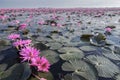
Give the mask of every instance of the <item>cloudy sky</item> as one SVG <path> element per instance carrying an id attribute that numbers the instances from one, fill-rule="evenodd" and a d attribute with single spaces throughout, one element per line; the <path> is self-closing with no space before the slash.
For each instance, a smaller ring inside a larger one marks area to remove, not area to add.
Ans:
<path id="1" fill-rule="evenodd" d="M 0 8 L 33 8 L 46 7 L 50 7 L 55 8 L 53 7 L 58 8 L 67 8 L 82 7 L 120 7 L 120 0 L 0 0 Z"/>

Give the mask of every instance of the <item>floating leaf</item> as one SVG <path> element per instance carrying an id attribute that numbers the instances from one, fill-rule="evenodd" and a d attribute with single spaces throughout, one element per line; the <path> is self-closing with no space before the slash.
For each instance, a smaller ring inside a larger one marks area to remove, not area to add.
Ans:
<path id="1" fill-rule="evenodd" d="M 30 65 L 29 65 L 26 63 L 22 63 L 20 64 L 16 64 L 11 67 L 5 71 L 0 75 L 1 80 L 27 80 L 31 74 L 31 72 Z"/>
<path id="2" fill-rule="evenodd" d="M 59 62 L 60 57 L 59 59 L 59 54 L 57 52 L 50 50 L 45 50 L 43 51 L 42 51 L 40 55 L 43 56 L 45 56 L 47 58 L 51 65 L 57 62 L 58 60 Z"/>
<path id="3" fill-rule="evenodd" d="M 114 51 L 116 54 L 120 54 L 120 46 L 114 46 Z"/>
<path id="4" fill-rule="evenodd" d="M 81 37 L 82 40 L 89 40 L 90 38 L 91 36 L 92 38 L 93 34 L 82 34 Z"/>
<path id="5" fill-rule="evenodd" d="M 82 50 L 85 51 L 95 51 L 97 49 L 93 46 L 83 46 L 79 48 Z"/>
<path id="6" fill-rule="evenodd" d="M 115 43 L 111 40 L 106 40 L 106 45 L 114 45 Z"/>
<path id="7" fill-rule="evenodd" d="M 96 35 L 90 38 L 90 42 L 92 45 L 99 46 L 104 46 L 106 44 L 105 41 L 106 38 L 105 35 L 104 35 L 100 33 L 96 33 Z"/>
<path id="8" fill-rule="evenodd" d="M 90 31 L 92 30 L 84 30 L 83 32 L 82 30 L 81 40 L 85 41 L 83 40 L 88 41 L 89 41 L 90 37 L 94 36 L 92 35 L 94 34 Z"/>
<path id="9" fill-rule="evenodd" d="M 71 42 L 80 42 L 80 36 L 75 36 L 77 37 L 73 37 L 71 40 Z"/>
<path id="10" fill-rule="evenodd" d="M 9 49 L 2 50 L 0 53 L 0 71 L 4 71 L 5 70 L 13 65 L 18 62 L 18 54 L 16 49 L 14 48 L 7 48 Z"/>
<path id="11" fill-rule="evenodd" d="M 57 42 L 52 42 L 54 43 L 50 42 L 50 43 L 45 44 L 51 48 L 49 49 L 56 50 L 62 47 L 62 44 L 61 44 Z"/>
<path id="12" fill-rule="evenodd" d="M 77 48 L 73 47 L 63 47 L 59 49 L 58 52 L 62 53 L 73 52 L 80 52 L 82 51 Z"/>
<path id="13" fill-rule="evenodd" d="M 92 69 L 86 62 L 78 60 L 70 60 L 70 61 L 63 63 L 62 68 L 64 71 L 73 71 L 74 73 L 75 74 L 76 74 L 86 79 L 87 80 L 97 80 L 96 76 L 93 70 Z"/>
<path id="14" fill-rule="evenodd" d="M 44 78 L 48 80 L 54 80 L 54 78 L 51 72 L 46 72 L 48 73 L 44 72 L 35 72 L 34 74 L 38 76 L 40 78 Z M 31 77 L 27 80 L 39 80 L 37 78 L 32 75 L 33 76 L 29 76 Z"/>
<path id="15" fill-rule="evenodd" d="M 115 80 L 120 80 L 120 74 L 116 75 L 118 76 L 115 76 Z"/>
<path id="16" fill-rule="evenodd" d="M 44 43 L 40 42 L 37 43 L 35 43 L 34 46 L 35 47 L 38 49 L 43 50 L 49 49 L 48 48 Z"/>
<path id="17" fill-rule="evenodd" d="M 4 48 L 8 48 L 11 44 L 10 41 L 6 40 L 0 39 L 0 51 L 6 49 Z"/>
<path id="18" fill-rule="evenodd" d="M 110 25 L 105 28 L 111 28 L 112 29 L 116 28 L 116 26 L 112 25 Z"/>
<path id="19" fill-rule="evenodd" d="M 64 80 L 74 80 L 72 78 L 72 74 L 67 74 L 64 76 Z"/>
<path id="20" fill-rule="evenodd" d="M 82 51 L 80 52 L 68 52 L 65 54 L 60 54 L 60 58 L 64 60 L 69 60 L 76 59 L 80 59 L 84 57 L 84 55 Z"/>
<path id="21" fill-rule="evenodd" d="M 83 79 L 79 76 L 72 74 L 67 74 L 64 76 L 64 80 L 86 80 L 84 79 Z"/>
<path id="22" fill-rule="evenodd" d="M 113 52 L 109 50 L 105 50 L 104 48 L 103 53 L 103 55 L 111 59 L 116 60 L 120 60 L 120 55 L 116 54 Z"/>
<path id="23" fill-rule="evenodd" d="M 118 67 L 114 64 L 108 59 L 104 57 L 100 56 L 91 55 L 87 57 L 88 61 L 94 65 L 95 65 L 96 68 L 98 72 L 98 75 L 101 77 L 111 78 L 112 77 L 116 74 L 120 72 Z"/>

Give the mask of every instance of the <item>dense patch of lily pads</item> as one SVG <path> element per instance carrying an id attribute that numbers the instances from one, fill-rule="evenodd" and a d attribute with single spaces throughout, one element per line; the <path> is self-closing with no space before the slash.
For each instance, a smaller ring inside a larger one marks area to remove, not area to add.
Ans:
<path id="1" fill-rule="evenodd" d="M 1 18 L 0 19 L 0 80 L 36 80 L 38 79 L 33 76 L 35 75 L 42 78 L 42 77 L 47 79 L 48 80 L 120 80 L 120 27 L 119 29 L 120 23 L 120 19 L 118 18 L 120 15 L 120 10 L 118 9 L 59 9 L 44 9 L 30 9 L 2 9 L 0 13 Z M 36 71 L 35 68 L 31 68 L 28 63 L 24 62 L 22 63 L 19 58 L 19 53 L 18 55 L 19 50 L 15 47 L 11 45 L 13 42 L 7 39 L 7 36 L 12 33 L 17 33 L 21 35 L 22 39 L 28 39 L 32 40 L 32 46 L 33 46 L 41 51 L 39 52 L 41 52 L 39 56 L 43 56 L 49 61 L 51 65 L 48 73 L 40 72 Z M 21 24 L 24 29 L 21 29 Z M 43 80 L 45 79 L 41 79 L 39 80 Z"/>

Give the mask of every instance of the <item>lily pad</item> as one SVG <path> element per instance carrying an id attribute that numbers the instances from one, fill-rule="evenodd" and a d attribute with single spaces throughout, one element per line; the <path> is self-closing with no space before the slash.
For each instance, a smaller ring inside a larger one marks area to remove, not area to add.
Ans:
<path id="1" fill-rule="evenodd" d="M 11 67 L 5 71 L 0 75 L 1 80 L 27 80 L 31 74 L 31 72 L 30 65 L 29 65 L 26 63 L 19 63 L 21 64 L 16 64 Z"/>
<path id="2" fill-rule="evenodd" d="M 106 45 L 114 45 L 116 43 L 111 40 L 106 40 Z"/>
<path id="3" fill-rule="evenodd" d="M 57 42 L 52 42 L 54 43 L 50 42 L 50 43 L 45 44 L 51 48 L 49 49 L 56 50 L 62 47 L 62 44 L 61 44 Z"/>
<path id="4" fill-rule="evenodd" d="M 80 52 L 82 51 L 77 48 L 73 47 L 63 47 L 59 49 L 58 52 L 62 53 L 73 52 Z"/>
<path id="5" fill-rule="evenodd" d="M 4 39 L 0 39 L 0 51 L 5 49 L 9 47 L 11 45 L 10 41 L 9 41 L 5 39 L 3 40 Z"/>
<path id="6" fill-rule="evenodd" d="M 42 72 L 37 72 L 33 75 L 36 75 L 40 78 L 44 78 L 48 80 L 54 80 L 54 78 L 51 72 L 46 72 L 48 73 Z M 37 78 L 32 75 L 33 76 L 29 76 L 31 77 L 27 80 L 39 80 Z"/>
<path id="7" fill-rule="evenodd" d="M 64 80 L 83 80 L 80 76 L 78 77 L 77 75 L 71 74 L 67 74 L 64 76 Z M 84 78 L 84 80 L 85 80 L 85 79 Z"/>
<path id="8" fill-rule="evenodd" d="M 120 72 L 118 67 L 114 64 L 108 59 L 102 56 L 99 56 L 91 55 L 87 57 L 87 58 L 90 63 L 94 65 L 98 72 L 98 74 L 100 77 L 111 78 L 114 76 L 116 76 L 114 75 Z"/>
<path id="9" fill-rule="evenodd" d="M 114 51 L 116 54 L 120 54 L 120 46 L 114 46 Z"/>
<path id="10" fill-rule="evenodd" d="M 72 74 L 67 74 L 64 76 L 64 80 L 74 80 L 72 78 Z"/>
<path id="11" fill-rule="evenodd" d="M 60 54 L 60 58 L 64 60 L 69 60 L 76 59 L 80 59 L 84 57 L 84 55 L 82 51 L 80 52 L 68 52 L 65 54 Z"/>
<path id="12" fill-rule="evenodd" d="M 0 71 L 3 71 L 10 67 L 16 63 L 20 61 L 18 60 L 19 56 L 16 49 L 14 48 L 10 48 L 0 51 Z"/>
<path id="13" fill-rule="evenodd" d="M 85 51 L 95 51 L 97 49 L 93 46 L 83 46 L 79 48 L 82 50 Z"/>
<path id="14" fill-rule="evenodd" d="M 66 47 L 75 47 L 80 45 L 81 44 L 83 43 L 81 42 L 69 42 L 62 44 Z"/>
<path id="15" fill-rule="evenodd" d="M 115 80 L 120 80 L 120 74 L 116 75 L 118 76 L 115 76 Z"/>
<path id="16" fill-rule="evenodd" d="M 81 36 L 81 40 L 84 40 L 89 41 L 90 37 L 94 36 L 92 35 L 94 34 L 82 34 Z"/>
<path id="17" fill-rule="evenodd" d="M 42 51 L 40 55 L 43 56 L 45 56 L 47 58 L 51 65 L 59 61 L 60 57 L 59 59 L 59 54 L 57 52 L 50 50 L 45 50 L 43 51 Z"/>
<path id="18" fill-rule="evenodd" d="M 103 55 L 111 59 L 116 60 L 120 60 L 120 55 L 116 54 L 110 50 L 105 50 L 104 48 L 103 53 Z"/>
<path id="19" fill-rule="evenodd" d="M 45 50 L 49 48 L 44 44 L 46 43 L 39 42 L 37 43 L 35 43 L 34 46 L 35 47 L 38 49 L 42 50 L 40 51 Z"/>
<path id="20" fill-rule="evenodd" d="M 99 46 L 104 46 L 106 44 L 105 39 L 106 39 L 105 35 L 104 35 L 101 33 L 97 33 L 92 37 L 90 38 L 90 42 L 92 45 Z"/>
<path id="21" fill-rule="evenodd" d="M 78 60 L 70 60 L 70 61 L 63 63 L 62 68 L 64 71 L 73 71 L 75 75 L 76 74 L 79 75 L 81 77 L 85 78 L 87 80 L 97 80 L 97 78 L 95 74 L 94 70 L 92 70 L 92 69 L 86 62 Z"/>

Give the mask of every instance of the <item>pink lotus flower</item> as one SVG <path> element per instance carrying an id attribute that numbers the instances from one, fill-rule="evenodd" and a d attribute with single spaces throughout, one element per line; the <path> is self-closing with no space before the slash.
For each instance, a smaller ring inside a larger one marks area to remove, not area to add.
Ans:
<path id="1" fill-rule="evenodd" d="M 44 20 L 40 20 L 38 23 L 40 25 L 42 25 L 46 22 Z"/>
<path id="2" fill-rule="evenodd" d="M 42 78 L 38 79 L 41 80 L 46 80 L 48 79 Z"/>
<path id="3" fill-rule="evenodd" d="M 57 27 L 61 27 L 62 25 L 58 23 L 57 26 Z"/>
<path id="4" fill-rule="evenodd" d="M 55 26 L 55 23 L 52 23 L 51 26 Z"/>
<path id="5" fill-rule="evenodd" d="M 15 34 L 13 33 L 9 35 L 8 38 L 8 39 L 13 40 L 20 39 L 20 35 L 19 34 Z"/>
<path id="6" fill-rule="evenodd" d="M 19 20 L 15 20 L 15 24 L 19 24 L 21 22 Z"/>
<path id="7" fill-rule="evenodd" d="M 22 48 L 23 47 L 29 46 L 31 44 L 31 40 L 19 40 L 15 42 L 14 41 L 13 46 Z"/>
<path id="8" fill-rule="evenodd" d="M 31 61 L 31 65 L 36 66 L 38 69 L 38 71 L 48 72 L 49 67 L 50 69 L 50 64 L 46 58 L 44 57 L 39 58 L 41 57 L 36 57 L 38 58 L 33 58 Z"/>
<path id="9" fill-rule="evenodd" d="M 31 14 L 29 17 L 30 19 L 34 17 L 32 16 Z"/>
<path id="10" fill-rule="evenodd" d="M 104 29 L 107 31 L 105 32 L 111 32 L 112 30 L 112 29 L 108 27 Z"/>
<path id="11" fill-rule="evenodd" d="M 81 25 L 78 21 L 77 25 L 80 26 Z"/>
<path id="12" fill-rule="evenodd" d="M 1 16 L 0 14 L 0 19 L 2 20 L 4 20 L 8 17 L 6 16 Z"/>
<path id="13" fill-rule="evenodd" d="M 25 22 L 29 23 L 31 20 L 29 17 Z"/>
<path id="14" fill-rule="evenodd" d="M 54 15 L 53 13 L 52 18 L 53 20 L 56 19 L 56 13 L 54 11 Z"/>
<path id="15" fill-rule="evenodd" d="M 40 53 L 39 50 L 35 49 L 37 48 L 31 47 L 27 47 L 23 48 L 19 54 L 21 55 L 20 59 L 21 57 L 23 59 L 23 63 L 25 61 L 30 61 L 34 58 L 38 57 Z"/>
<path id="16" fill-rule="evenodd" d="M 26 25 L 28 24 L 25 23 L 21 24 L 19 29 L 23 30 L 24 29 L 28 26 Z"/>

